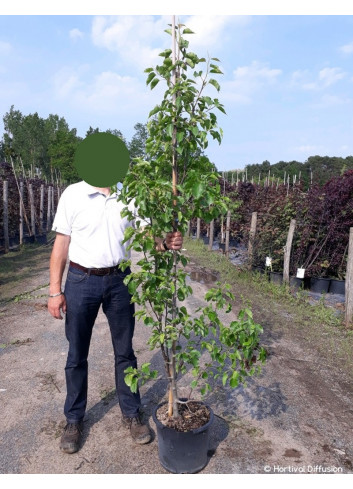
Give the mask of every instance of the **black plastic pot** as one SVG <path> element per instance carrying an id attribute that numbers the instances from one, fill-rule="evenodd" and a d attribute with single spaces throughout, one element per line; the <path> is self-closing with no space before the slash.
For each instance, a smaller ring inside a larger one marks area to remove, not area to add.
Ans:
<path id="1" fill-rule="evenodd" d="M 315 277 L 317 278 L 312 277 L 311 280 L 310 290 L 313 292 L 320 293 L 328 293 L 331 279 L 329 278 L 319 277 Z"/>
<path id="2" fill-rule="evenodd" d="M 270 281 L 274 283 L 281 284 L 283 283 L 283 272 L 272 272 L 271 270 L 270 275 Z"/>
<path id="3" fill-rule="evenodd" d="M 224 253 L 225 251 L 225 245 L 226 247 L 225 243 L 219 243 L 219 249 L 221 249 Z"/>
<path id="4" fill-rule="evenodd" d="M 210 419 L 205 425 L 195 430 L 184 432 L 179 432 L 162 424 L 157 418 L 156 413 L 159 408 L 166 403 L 162 403 L 155 408 L 152 414 L 157 430 L 159 457 L 160 462 L 163 467 L 170 472 L 179 474 L 183 473 L 187 474 L 196 473 L 203 469 L 208 464 L 208 457 L 210 429 L 214 421 L 214 414 L 210 407 L 206 405 L 210 412 Z"/>
<path id="5" fill-rule="evenodd" d="M 43 244 L 47 244 L 47 236 L 46 234 L 42 234 L 42 235 L 35 236 L 37 237 L 35 238 L 38 243 Z"/>
<path id="6" fill-rule="evenodd" d="M 330 292 L 328 293 L 345 295 L 345 280 L 331 279 L 329 291 Z"/>
<path id="7" fill-rule="evenodd" d="M 255 273 L 263 274 L 265 273 L 265 269 L 260 266 L 252 266 L 252 271 Z"/>
<path id="8" fill-rule="evenodd" d="M 29 236 L 24 236 L 23 239 L 23 243 L 34 243 L 35 241 L 35 236 L 33 235 Z"/>
<path id="9" fill-rule="evenodd" d="M 304 279 L 302 278 L 300 278 L 292 276 L 290 278 L 290 285 L 293 289 L 298 290 L 304 287 Z"/>
<path id="10" fill-rule="evenodd" d="M 203 239 L 204 244 L 209 244 L 209 237 L 205 236 L 201 239 Z"/>

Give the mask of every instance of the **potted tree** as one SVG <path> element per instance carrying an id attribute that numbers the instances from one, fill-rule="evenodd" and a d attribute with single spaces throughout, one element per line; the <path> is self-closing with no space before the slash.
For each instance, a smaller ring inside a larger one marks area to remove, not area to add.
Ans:
<path id="1" fill-rule="evenodd" d="M 222 133 L 217 124 L 215 109 L 224 112 L 223 104 L 209 95 L 209 88 L 219 91 L 220 87 L 213 75 L 221 74 L 217 58 L 207 60 L 188 50 L 188 42 L 184 36 L 192 33 L 187 27 L 173 24 L 166 32 L 172 35 L 173 47 L 162 52 L 163 63 L 155 68 L 147 68 L 147 84 L 153 89 L 161 80 L 167 84 L 163 99 L 150 113 L 146 148 L 149 160 L 137 159 L 126 177 L 119 198 L 127 205 L 134 201 L 138 209 L 137 227 L 127 229 L 125 237 L 130 247 L 142 255 L 137 264 L 139 268 L 125 279 L 134 302 L 138 305 L 136 316 L 152 329 L 148 342 L 151 349 L 159 349 L 164 362 L 164 373 L 168 381 L 168 397 L 166 402 L 156 407 L 152 415 L 157 427 L 160 463 L 169 471 L 179 473 L 192 473 L 201 470 L 207 464 L 208 430 L 213 418 L 212 410 L 199 398 L 179 399 L 178 381 L 185 373 L 191 376 L 190 389 L 200 388 L 201 397 L 210 392 L 215 382 L 221 381 L 224 386 L 237 387 L 249 376 L 259 372 L 261 362 L 265 361 L 266 353 L 258 341 L 263 328 L 253 320 L 251 310 L 243 309 L 236 320 L 223 324 L 217 312 L 223 309 L 230 313 L 232 297 L 229 285 L 222 285 L 209 289 L 205 296 L 206 305 L 198 310 L 196 316 L 191 316 L 183 303 L 193 290 L 186 280 L 187 274 L 185 270 L 188 260 L 183 251 L 157 252 L 155 246 L 155 238 L 161 238 L 172 228 L 185 234 L 189 220 L 200 217 L 208 222 L 227 211 L 227 200 L 221 196 L 218 178 L 213 166 L 203 152 L 209 135 L 220 142 Z M 128 368 L 125 380 L 133 391 L 148 380 L 157 378 L 158 374 L 148 362 L 137 369 Z M 124 215 L 133 218 L 131 206 L 125 208 Z M 131 263 L 124 262 L 123 269 Z"/>

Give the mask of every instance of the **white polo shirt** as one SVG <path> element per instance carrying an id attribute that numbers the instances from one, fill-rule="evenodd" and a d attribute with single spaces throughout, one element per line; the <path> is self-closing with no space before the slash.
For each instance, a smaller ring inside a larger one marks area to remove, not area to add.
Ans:
<path id="1" fill-rule="evenodd" d="M 122 261 L 130 258 L 130 250 L 125 249 L 130 242 L 122 243 L 125 229 L 130 226 L 134 226 L 134 221 L 129 221 L 127 217 L 122 218 L 120 214 L 125 206 L 122 202 L 117 202 L 117 193 L 112 194 L 108 197 L 86 182 L 82 181 L 68 186 L 61 196 L 52 228 L 56 232 L 71 236 L 69 248 L 69 260 L 88 268 L 103 268 L 115 266 Z M 128 206 L 137 218 L 136 209 L 132 201 Z"/>

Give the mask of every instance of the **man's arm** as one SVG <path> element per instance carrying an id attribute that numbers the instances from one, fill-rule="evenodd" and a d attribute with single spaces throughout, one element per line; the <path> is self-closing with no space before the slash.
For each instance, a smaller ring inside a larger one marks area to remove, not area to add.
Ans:
<path id="1" fill-rule="evenodd" d="M 57 233 L 52 252 L 50 260 L 50 277 L 49 296 L 56 295 L 56 297 L 48 297 L 48 309 L 53 318 L 62 319 L 61 310 L 65 313 L 66 311 L 66 301 L 64 295 L 60 294 L 62 289 L 61 288 L 63 273 L 65 268 L 68 255 L 68 251 L 70 242 L 70 236 L 58 233 Z"/>

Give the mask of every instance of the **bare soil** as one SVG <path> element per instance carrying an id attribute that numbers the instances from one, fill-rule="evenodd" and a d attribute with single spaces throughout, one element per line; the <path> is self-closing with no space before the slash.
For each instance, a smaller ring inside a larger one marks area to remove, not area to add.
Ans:
<path id="1" fill-rule="evenodd" d="M 196 401 L 189 401 L 178 405 L 178 411 L 179 417 L 175 418 L 168 415 L 168 404 L 164 405 L 159 408 L 156 413 L 157 418 L 162 424 L 179 432 L 188 432 L 199 428 L 207 424 L 210 419 L 210 412 L 208 407 Z"/>
<path id="2" fill-rule="evenodd" d="M 29 250 L 28 254 L 0 256 L 0 282 L 1 286 L 0 309 L 0 474 L 166 474 L 159 462 L 156 429 L 151 414 L 154 407 L 164 401 L 166 382 L 161 379 L 145 384 L 141 389 L 144 416 L 155 436 L 149 445 L 136 446 L 121 423 L 121 414 L 114 390 L 114 359 L 109 330 L 104 314 L 100 310 L 94 327 L 89 359 L 89 392 L 82 447 L 79 452 L 69 455 L 59 451 L 60 436 L 65 423 L 63 408 L 65 397 L 65 367 L 67 348 L 63 321 L 53 319 L 46 310 L 49 276 L 49 260 L 51 245 Z M 320 320 L 304 319 L 311 306 L 304 303 L 301 307 L 285 304 L 270 295 L 240 281 L 234 281 L 233 286 L 236 291 L 234 311 L 224 316 L 224 321 L 232 321 L 246 301 L 250 302 L 255 318 L 264 328 L 262 340 L 270 355 L 259 377 L 249 379 L 247 385 L 231 390 L 217 384 L 206 402 L 213 410 L 215 418 L 210 437 L 209 462 L 202 474 L 353 473 L 353 385 L 351 335 L 325 326 Z M 194 292 L 185 305 L 193 315 L 204 302 L 204 294 L 215 281 L 207 273 L 207 267 L 196 260 L 189 267 L 194 273 L 190 280 Z M 153 369 L 162 367 L 159 352 L 150 351 L 147 345 L 148 327 L 138 322 L 135 329 L 134 347 L 139 363 L 150 362 Z M 180 380 L 179 397 L 189 397 L 191 373 L 186 373 Z M 137 262 L 138 256 L 133 254 L 133 263 Z"/>

